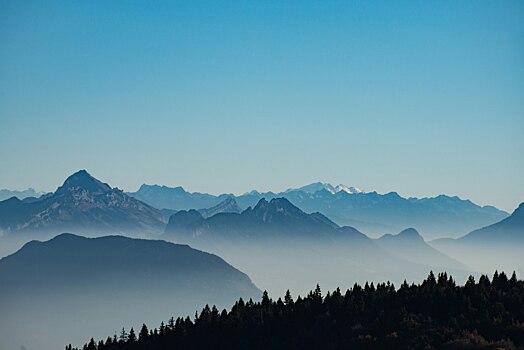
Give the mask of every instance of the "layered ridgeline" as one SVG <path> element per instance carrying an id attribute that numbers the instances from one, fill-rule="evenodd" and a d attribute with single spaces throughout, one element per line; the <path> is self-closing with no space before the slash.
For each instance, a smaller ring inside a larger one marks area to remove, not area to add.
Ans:
<path id="1" fill-rule="evenodd" d="M 250 275 L 256 283 L 275 294 L 283 291 L 284 285 L 300 292 L 305 292 L 312 285 L 319 282 L 328 287 L 335 287 L 345 282 L 389 279 L 396 282 L 421 279 L 432 268 L 444 268 L 463 277 L 467 275 L 467 267 L 428 246 L 418 234 L 414 244 L 409 244 L 409 250 L 401 249 L 398 245 L 380 244 L 352 227 L 340 227 L 320 213 L 307 214 L 284 198 L 274 198 L 269 201 L 262 199 L 253 208 L 249 207 L 241 213 L 222 213 L 206 218 L 197 210 L 181 210 L 172 215 L 166 227 L 164 238 L 218 254 L 234 264 Z"/>
<path id="2" fill-rule="evenodd" d="M 517 270 L 520 274 L 524 274 L 524 228 L 524 203 L 521 203 L 515 211 L 508 217 L 492 225 L 479 229 L 473 231 L 457 239 L 440 239 L 432 241 L 431 245 L 437 248 L 479 270 L 511 268 Z"/>
<path id="3" fill-rule="evenodd" d="M 138 325 L 147 320 L 152 321 L 175 314 L 192 314 L 209 302 L 225 307 L 238 298 L 259 298 L 261 293 L 246 275 L 233 267 L 217 256 L 193 249 L 188 246 L 159 241 L 134 239 L 117 236 L 86 238 L 70 234 L 63 234 L 45 242 L 31 241 L 17 252 L 0 260 L 0 345 L 2 349 L 17 349 L 24 345 L 28 349 L 61 349 L 65 340 L 76 343 L 81 340 L 86 330 L 102 335 L 109 329 L 117 331 L 123 323 Z"/>
<path id="4" fill-rule="evenodd" d="M 0 229 L 2 236 L 19 235 L 23 233 L 55 234 L 63 232 L 73 232 L 83 234 L 121 233 L 126 234 L 142 234 L 162 232 L 165 224 L 160 211 L 147 204 L 127 195 L 122 191 L 96 179 L 83 169 L 68 177 L 63 184 L 53 193 L 29 200 L 21 200 L 15 197 L 0 202 Z"/>
<path id="5" fill-rule="evenodd" d="M 316 183 L 296 189 L 291 189 L 280 193 L 252 191 L 234 198 L 241 208 L 254 207 L 260 199 L 285 198 L 306 212 L 321 212 L 340 225 L 350 225 L 370 235 L 378 237 L 387 232 L 397 232 L 407 227 L 414 227 L 429 238 L 458 237 L 465 232 L 492 224 L 505 218 L 508 214 L 491 206 L 481 207 L 468 200 L 442 195 L 432 198 L 403 198 L 394 192 L 383 194 L 372 192 L 366 193 L 357 188 L 343 185 L 333 186 L 329 184 Z M 215 206 L 233 195 L 227 194 L 216 196 L 203 193 L 189 193 L 181 187 L 172 188 L 154 185 L 142 185 L 138 191 L 130 195 L 160 209 L 185 210 Z"/>

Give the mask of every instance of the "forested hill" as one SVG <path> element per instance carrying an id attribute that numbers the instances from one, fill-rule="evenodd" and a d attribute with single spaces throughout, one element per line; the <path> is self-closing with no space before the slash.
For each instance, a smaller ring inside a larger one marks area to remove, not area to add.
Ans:
<path id="1" fill-rule="evenodd" d="M 166 324 L 162 323 L 159 328 L 150 329 L 144 324 L 140 330 L 131 329 L 98 342 L 92 339 L 82 349 L 91 350 L 230 349 L 420 349 L 428 348 L 449 349 L 522 349 L 524 345 L 524 281 L 517 279 L 514 273 L 509 279 L 506 274 L 496 272 L 491 280 L 486 276 L 482 276 L 477 283 L 471 276 L 464 286 L 457 286 L 454 280 L 443 273 L 435 277 L 432 272 L 420 285 L 402 284 L 399 289 L 388 283 L 375 285 L 367 284 L 363 287 L 356 284 L 344 293 L 339 290 L 323 295 L 319 287 L 304 297 L 293 299 L 288 291 L 283 299 L 271 300 L 265 292 L 260 302 L 238 300 L 229 312 L 206 306 L 192 321 L 189 317 L 169 320 Z M 70 344 L 65 350 L 73 350 Z"/>

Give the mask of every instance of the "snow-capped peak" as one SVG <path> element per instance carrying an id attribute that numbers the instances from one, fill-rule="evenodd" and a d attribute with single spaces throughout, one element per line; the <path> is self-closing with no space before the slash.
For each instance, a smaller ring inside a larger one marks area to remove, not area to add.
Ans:
<path id="1" fill-rule="evenodd" d="M 349 194 L 361 193 L 364 192 L 360 189 L 355 187 L 351 187 L 341 184 L 335 187 L 329 183 L 325 183 L 317 182 L 301 187 L 297 189 L 290 189 L 285 192 L 295 191 L 297 190 L 312 194 L 322 190 L 325 190 L 333 194 L 343 191 Z"/>
<path id="2" fill-rule="evenodd" d="M 340 183 L 337 187 L 336 185 L 335 192 L 339 193 L 337 192 L 343 191 L 349 194 L 361 193 L 364 192 L 360 189 L 356 187 L 351 186 L 351 187 L 341 184 Z"/>

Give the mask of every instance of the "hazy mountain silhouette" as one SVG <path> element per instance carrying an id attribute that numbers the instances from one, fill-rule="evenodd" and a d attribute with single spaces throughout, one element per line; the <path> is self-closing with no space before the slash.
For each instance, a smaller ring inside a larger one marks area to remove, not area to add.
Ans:
<path id="1" fill-rule="evenodd" d="M 25 201 L 13 198 L 0 202 L 0 228 L 5 235 L 20 232 L 55 233 L 66 231 L 71 231 L 88 234 L 94 232 L 98 234 L 103 233 L 123 233 L 127 234 L 161 232 L 164 226 L 162 215 L 159 210 L 127 195 L 122 191 L 99 181 L 83 169 L 68 177 L 62 185 L 54 193 L 43 196 L 37 200 Z"/>
<path id="2" fill-rule="evenodd" d="M 379 194 L 375 192 L 363 193 L 359 189 L 340 185 L 335 187 L 329 184 L 314 183 L 298 189 L 290 189 L 281 193 L 251 191 L 235 198 L 240 208 L 254 207 L 260 199 L 285 198 L 306 212 L 321 212 L 339 225 L 348 225 L 374 236 L 379 236 L 386 232 L 399 231 L 406 227 L 415 227 L 427 237 L 432 239 L 443 237 L 458 237 L 465 232 L 495 223 L 507 217 L 507 213 L 491 206 L 480 207 L 468 200 L 442 195 L 432 198 L 404 198 L 395 193 Z M 129 194 L 157 208 L 167 208 L 177 210 L 185 210 L 215 206 L 232 195 L 226 194 L 215 196 L 207 194 L 186 192 L 182 187 L 172 188 L 161 186 L 142 185 L 138 192 Z"/>
<path id="3" fill-rule="evenodd" d="M 39 192 L 38 192 L 32 188 L 27 189 L 21 191 L 4 189 L 0 189 L 0 201 L 2 201 L 8 199 L 12 197 L 16 197 L 21 200 L 27 198 L 37 198 L 44 194 L 45 193 Z"/>
<path id="4" fill-rule="evenodd" d="M 224 194 L 219 196 L 195 192 L 193 193 L 187 192 L 181 187 L 170 187 L 164 186 L 143 184 L 137 192 L 129 193 L 127 194 L 157 208 L 162 209 L 183 210 L 203 208 L 209 208 L 217 205 L 233 195 Z"/>
<path id="5" fill-rule="evenodd" d="M 384 235 L 375 241 L 378 245 L 385 249 L 390 253 L 416 263 L 421 263 L 426 265 L 444 268 L 445 267 L 451 267 L 459 269 L 469 269 L 465 265 L 456 260 L 449 257 L 426 243 L 422 236 L 414 228 L 408 228 L 395 235 L 389 234 Z"/>
<path id="6" fill-rule="evenodd" d="M 19 347 L 21 343 L 30 348 L 41 349 L 60 348 L 64 340 L 63 335 L 68 334 L 77 342 L 80 329 L 92 329 L 97 332 L 107 329 L 120 329 L 122 322 L 141 324 L 145 319 L 154 320 L 163 315 L 168 317 L 174 313 L 191 313 L 208 303 L 226 306 L 239 297 L 248 298 L 259 298 L 261 293 L 246 275 L 233 267 L 217 256 L 193 249 L 188 246 L 159 241 L 126 238 L 121 236 L 110 236 L 95 238 L 87 238 L 70 234 L 62 234 L 46 242 L 32 241 L 15 253 L 0 260 L 0 299 L 2 303 L 2 314 L 0 326 L 5 333 L 1 342 L 3 346 Z M 26 329 L 36 329 L 31 335 L 19 339 L 16 324 L 24 324 Z M 60 339 L 60 344 L 48 343 L 53 338 Z"/>

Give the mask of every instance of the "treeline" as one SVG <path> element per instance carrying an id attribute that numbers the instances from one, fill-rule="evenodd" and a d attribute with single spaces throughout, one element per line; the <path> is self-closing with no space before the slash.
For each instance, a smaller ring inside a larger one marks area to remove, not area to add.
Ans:
<path id="1" fill-rule="evenodd" d="M 403 283 L 397 290 L 391 283 L 355 285 L 344 293 L 338 289 L 323 296 L 319 286 L 304 297 L 297 297 L 295 301 L 288 290 L 284 299 L 272 300 L 265 291 L 260 302 L 238 300 L 229 312 L 207 306 L 192 320 L 188 317 L 169 320 L 166 324 L 162 322 L 158 328 L 150 329 L 144 324 L 137 333 L 133 328 L 98 342 L 93 339 L 83 346 L 82 350 L 237 349 L 432 349 L 524 349 L 524 281 L 517 279 L 515 272 L 509 279 L 505 273 L 495 273 L 492 279 L 484 275 L 477 281 L 471 276 L 463 286 L 457 286 L 452 277 L 443 272 L 436 277 L 432 273 L 419 285 Z M 66 350 L 79 350 L 69 345 Z"/>

